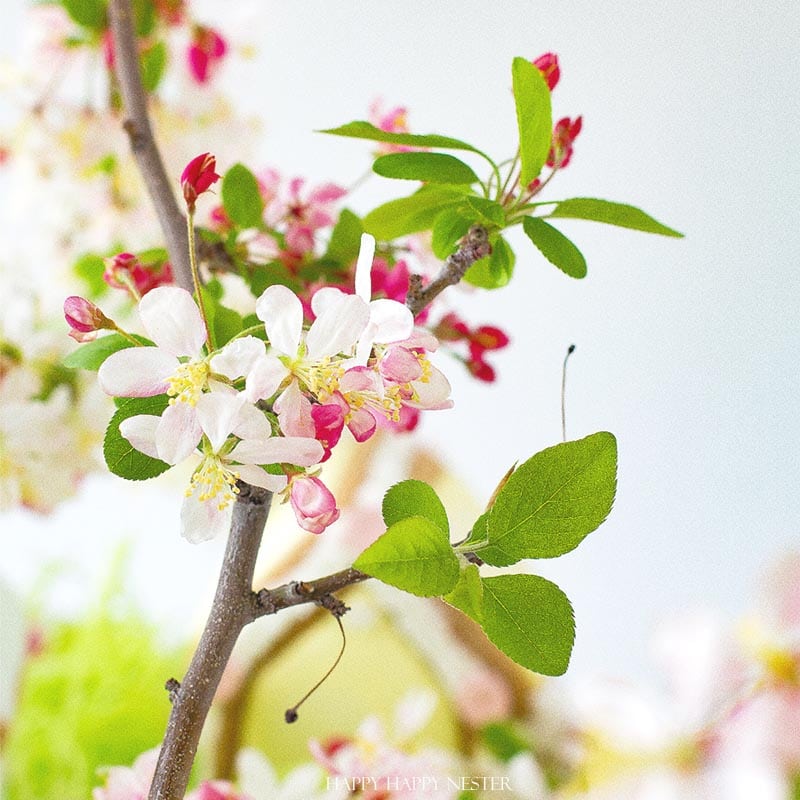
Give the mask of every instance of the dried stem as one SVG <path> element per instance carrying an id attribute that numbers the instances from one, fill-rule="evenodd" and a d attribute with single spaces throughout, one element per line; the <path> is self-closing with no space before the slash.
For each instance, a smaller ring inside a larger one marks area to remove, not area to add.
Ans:
<path id="1" fill-rule="evenodd" d="M 141 79 L 137 40 L 135 34 L 132 8 L 130 0 L 112 0 L 109 4 L 109 15 L 115 50 L 115 69 L 122 97 L 125 116 L 123 126 L 128 135 L 133 154 L 158 217 L 177 284 L 188 291 L 192 291 L 192 279 L 186 240 L 186 221 L 179 207 L 154 138 L 147 108 L 147 97 Z"/>

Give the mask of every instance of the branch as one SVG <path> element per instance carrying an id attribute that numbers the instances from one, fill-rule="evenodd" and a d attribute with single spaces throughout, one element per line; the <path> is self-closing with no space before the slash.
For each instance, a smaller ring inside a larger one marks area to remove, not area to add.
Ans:
<path id="1" fill-rule="evenodd" d="M 462 240 L 458 250 L 447 258 L 438 274 L 423 289 L 421 276 L 414 274 L 410 276 L 406 305 L 415 317 L 447 287 L 458 283 L 472 264 L 491 253 L 491 249 L 486 228 L 480 225 L 473 225 Z"/>
<path id="2" fill-rule="evenodd" d="M 272 495 L 268 491 L 239 482 L 240 491 L 234 508 L 232 525 L 222 565 L 219 581 L 208 620 L 182 685 L 176 687 L 174 682 L 169 682 L 173 705 L 149 795 L 150 800 L 181 800 L 184 796 L 201 733 L 215 693 L 240 632 L 253 618 L 254 596 L 252 589 L 254 568 L 263 531 L 269 511 Z"/>
<path id="3" fill-rule="evenodd" d="M 123 126 L 129 137 L 131 149 L 158 217 L 177 284 L 191 293 L 193 288 L 186 238 L 186 220 L 177 203 L 160 154 L 155 142 L 147 108 L 147 97 L 141 79 L 137 40 L 134 29 L 133 13 L 130 0 L 110 0 L 109 13 L 115 51 L 115 70 L 121 92 L 125 114 Z"/>

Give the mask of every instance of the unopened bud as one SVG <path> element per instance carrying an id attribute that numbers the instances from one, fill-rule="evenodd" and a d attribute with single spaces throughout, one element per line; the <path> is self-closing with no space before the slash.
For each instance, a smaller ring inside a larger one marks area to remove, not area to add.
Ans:
<path id="1" fill-rule="evenodd" d="M 64 303 L 64 313 L 66 321 L 71 329 L 69 335 L 77 341 L 82 342 L 89 341 L 95 338 L 98 330 L 107 329 L 115 329 L 115 324 L 103 314 L 101 310 L 92 302 L 79 296 L 69 296 Z"/>
<path id="2" fill-rule="evenodd" d="M 194 210 L 196 200 L 198 196 L 209 189 L 220 177 L 215 171 L 216 167 L 216 157 L 209 153 L 204 153 L 191 160 L 184 170 L 181 176 L 181 185 L 184 198 L 190 211 Z"/>

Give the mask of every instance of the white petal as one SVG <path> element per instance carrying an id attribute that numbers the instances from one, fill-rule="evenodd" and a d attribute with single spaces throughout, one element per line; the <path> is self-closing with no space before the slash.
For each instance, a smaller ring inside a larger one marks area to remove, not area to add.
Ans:
<path id="1" fill-rule="evenodd" d="M 249 402 L 254 402 L 271 397 L 278 389 L 280 385 L 290 372 L 275 356 L 263 355 L 255 363 L 246 378 L 245 395 Z"/>
<path id="2" fill-rule="evenodd" d="M 200 312 L 191 295 L 183 289 L 171 286 L 154 288 L 142 298 L 138 310 L 141 321 L 150 338 L 161 348 L 175 356 L 198 356 L 206 338 L 206 332 Z"/>
<path id="3" fill-rule="evenodd" d="M 196 409 L 187 403 L 179 402 L 167 407 L 160 419 L 155 434 L 156 448 L 160 459 L 170 464 L 176 464 L 191 455 L 198 446 L 202 433 Z"/>
<path id="4" fill-rule="evenodd" d="M 346 296 L 346 293 L 335 287 L 322 287 L 315 292 L 311 299 L 311 307 L 315 317 L 319 317 L 327 308 L 340 302 L 342 298 Z"/>
<path id="5" fill-rule="evenodd" d="M 287 287 L 280 285 L 274 285 L 266 289 L 256 303 L 256 315 L 265 323 L 265 327 L 270 344 L 278 352 L 292 357 L 296 356 L 301 336 L 303 317 L 302 305 L 298 297 Z"/>
<path id="6" fill-rule="evenodd" d="M 156 446 L 156 430 L 161 418 L 154 415 L 137 415 L 123 420 L 119 426 L 120 434 L 135 448 L 139 451 L 154 458 L 159 458 Z"/>
<path id="7" fill-rule="evenodd" d="M 210 365 L 213 372 L 221 374 L 231 379 L 248 375 L 254 365 L 265 353 L 265 342 L 253 336 L 248 336 L 231 341 L 217 354 L 210 361 Z"/>
<path id="8" fill-rule="evenodd" d="M 200 501 L 195 492 L 184 499 L 181 511 L 181 535 L 191 543 L 199 543 L 229 532 L 232 514 L 233 504 L 229 504 L 226 508 L 220 510 L 213 498 L 206 501 Z"/>
<path id="9" fill-rule="evenodd" d="M 409 338 L 414 328 L 413 314 L 407 307 L 396 301 L 388 299 L 378 299 L 370 303 L 370 327 L 374 326 L 375 331 L 373 341 L 384 343 L 396 342 Z"/>
<path id="10" fill-rule="evenodd" d="M 435 410 L 446 409 L 453 407 L 453 402 L 450 398 L 451 388 L 447 379 L 443 373 L 435 367 L 432 367 L 428 382 L 416 381 L 411 384 L 420 398 L 417 402 L 408 402 L 409 406 L 425 409 Z"/>
<path id="11" fill-rule="evenodd" d="M 278 414 L 280 427 L 283 433 L 288 436 L 294 436 L 315 437 L 315 426 L 311 414 L 311 403 L 301 392 L 297 381 L 293 380 L 275 401 L 273 408 Z"/>
<path id="12" fill-rule="evenodd" d="M 307 358 L 312 362 L 341 352 L 350 353 L 369 321 L 369 306 L 360 298 L 354 295 L 343 295 L 340 301 L 329 306 L 317 317 L 307 335 L 306 341 L 308 348 Z"/>
<path id="13" fill-rule="evenodd" d="M 355 291 L 356 295 L 362 298 L 365 302 L 369 303 L 371 296 L 371 272 L 374 258 L 375 248 L 375 241 L 374 237 L 365 233 L 361 237 L 361 243 L 355 271 Z"/>
<path id="14" fill-rule="evenodd" d="M 240 393 L 231 394 L 220 392 L 208 392 L 199 398 L 197 404 L 197 414 L 201 428 L 208 438 L 214 452 L 218 451 L 225 442 L 235 426 L 236 419 L 246 401 L 245 397 Z"/>
<path id="15" fill-rule="evenodd" d="M 166 392 L 169 380 L 178 368 L 179 362 L 175 357 L 156 347 L 132 347 L 115 352 L 104 361 L 98 372 L 98 379 L 102 390 L 111 396 L 130 397 L 150 397 Z"/>
<path id="16" fill-rule="evenodd" d="M 254 406 L 246 402 L 242 407 L 234 422 L 234 426 L 231 432 L 242 440 L 264 440 L 269 438 L 272 434 L 271 426 L 264 413 Z"/>
<path id="17" fill-rule="evenodd" d="M 272 437 L 265 441 L 245 440 L 236 445 L 230 455 L 230 459 L 247 464 L 261 464 L 259 465 L 286 463 L 307 467 L 319 463 L 324 454 L 324 449 L 317 439 L 302 437 Z"/>
<path id="18" fill-rule="evenodd" d="M 278 492 L 285 488 L 287 481 L 286 477 L 282 475 L 272 475 L 268 473 L 259 466 L 247 465 L 241 465 L 236 468 L 241 480 L 249 484 L 263 488 L 273 492 Z"/>

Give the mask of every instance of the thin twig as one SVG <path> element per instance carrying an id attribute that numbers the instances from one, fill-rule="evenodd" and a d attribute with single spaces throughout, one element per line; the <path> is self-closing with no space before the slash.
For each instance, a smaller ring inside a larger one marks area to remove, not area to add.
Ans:
<path id="1" fill-rule="evenodd" d="M 133 13 L 130 0 L 112 0 L 109 4 L 109 15 L 115 50 L 115 68 L 125 113 L 123 126 L 129 137 L 132 152 L 156 212 L 165 240 L 167 250 L 177 284 L 188 291 L 192 292 L 192 279 L 185 233 L 186 221 L 178 205 L 153 135 L 147 107 L 147 97 L 141 79 L 137 40 L 134 29 Z"/>
<path id="2" fill-rule="evenodd" d="M 447 258 L 439 272 L 427 285 L 423 287 L 421 277 L 415 274 L 410 276 L 406 305 L 415 317 L 447 287 L 458 283 L 471 265 L 492 252 L 486 228 L 480 225 L 473 225 L 462 240 L 458 250 Z"/>

